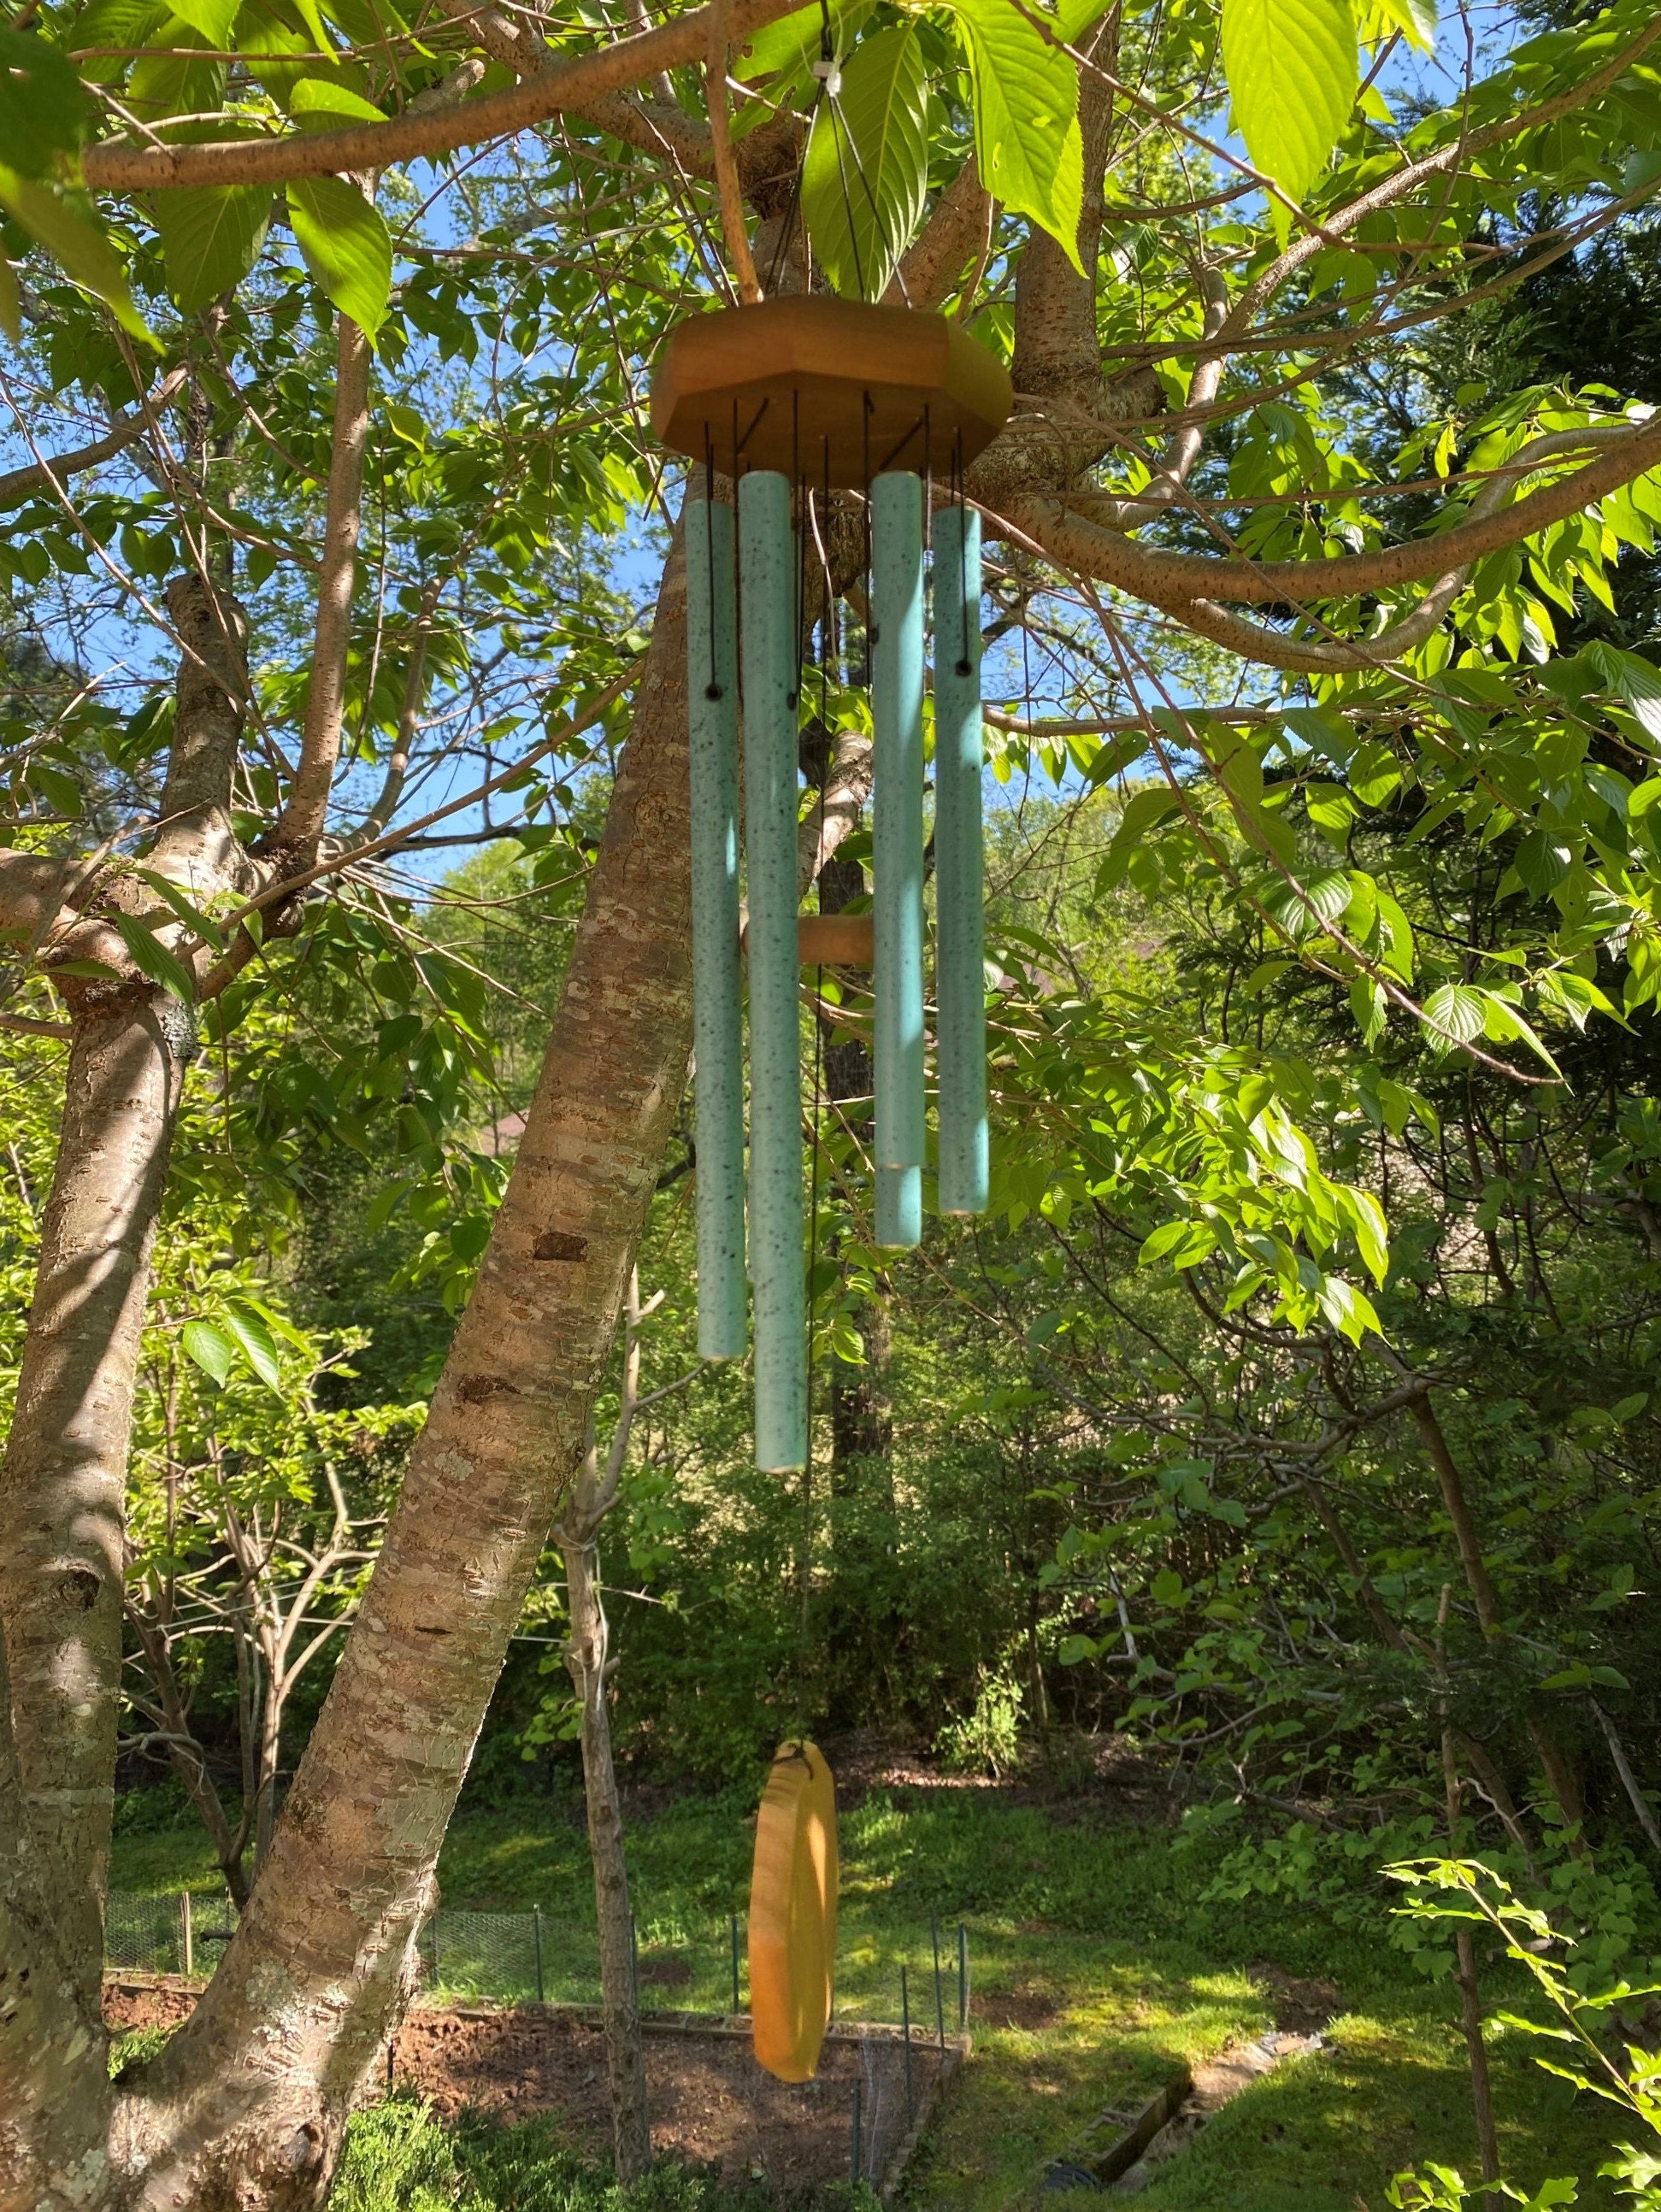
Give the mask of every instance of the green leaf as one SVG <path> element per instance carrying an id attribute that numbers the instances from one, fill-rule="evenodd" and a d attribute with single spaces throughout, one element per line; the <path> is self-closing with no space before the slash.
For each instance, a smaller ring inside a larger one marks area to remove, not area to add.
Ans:
<path id="1" fill-rule="evenodd" d="M 1384 989 L 1370 977 L 1359 975 L 1352 983 L 1348 995 L 1351 1011 L 1366 1043 L 1371 1048 L 1383 1031 L 1387 1021 L 1388 1004 Z"/>
<path id="2" fill-rule="evenodd" d="M 1618 686 L 1625 702 L 1650 737 L 1661 743 L 1661 669 L 1634 653 L 1612 650 L 1610 657 L 1618 664 Z"/>
<path id="3" fill-rule="evenodd" d="M 0 328 L 15 344 L 21 342 L 22 331 L 21 293 L 9 263 L 0 252 Z"/>
<path id="4" fill-rule="evenodd" d="M 1529 1046 L 1553 1073 L 1561 1077 L 1561 1071 L 1555 1059 L 1534 1030 L 1504 997 L 1492 990 L 1482 990 L 1478 994 L 1484 1005 L 1484 1030 L 1489 1038 L 1497 1041 L 1521 1040 Z"/>
<path id="5" fill-rule="evenodd" d="M 82 789 L 75 776 L 64 769 L 37 757 L 30 763 L 26 775 L 28 784 L 40 792 L 56 813 L 76 820 L 82 813 L 84 802 Z"/>
<path id="6" fill-rule="evenodd" d="M 137 917 L 117 913 L 112 918 L 136 965 L 145 975 L 186 1004 L 194 1004 L 196 995 L 195 979 L 188 968 Z"/>
<path id="7" fill-rule="evenodd" d="M 1199 1263 L 1215 1249 L 1215 1237 L 1209 1226 L 1202 1221 L 1177 1220 L 1161 1224 L 1145 1240 L 1139 1253 L 1138 1264 L 1147 1266 L 1162 1259 L 1168 1260 L 1173 1269 L 1179 1271 Z"/>
<path id="8" fill-rule="evenodd" d="M 1427 55 L 1434 52 L 1438 28 L 1438 11 L 1434 0 L 1372 0 L 1363 35 L 1371 43 L 1400 31 L 1411 45 Z"/>
<path id="9" fill-rule="evenodd" d="M 131 52 L 152 43 L 152 34 L 172 11 L 163 0 L 92 0 L 75 17 L 71 35 L 65 43 L 75 49 L 113 48 L 117 52 L 90 55 L 75 67 L 86 82 L 116 82 L 127 73 Z"/>
<path id="10" fill-rule="evenodd" d="M 229 1306 L 225 1310 L 224 1321 L 256 1376 L 274 1392 L 281 1392 L 281 1374 L 275 1341 L 270 1328 L 261 1316 L 243 1306 Z"/>
<path id="11" fill-rule="evenodd" d="M 315 44 L 315 51 L 327 53 L 334 50 L 333 42 L 330 37 L 316 0 L 294 0 L 294 6 Z"/>
<path id="12" fill-rule="evenodd" d="M 272 208 L 272 192 L 269 186 L 190 187 L 168 190 L 155 195 L 154 210 L 172 295 L 185 313 L 196 313 L 235 287 L 253 267 L 265 239 Z"/>
<path id="13" fill-rule="evenodd" d="M 199 33 L 210 48 L 225 51 L 239 12 L 240 0 L 172 0 L 174 14 Z"/>
<path id="14" fill-rule="evenodd" d="M 380 123 L 387 120 L 380 109 L 345 86 L 328 78 L 306 76 L 294 85 L 289 102 L 290 111 L 303 128 L 326 129 L 344 127 L 345 124 L 367 120 Z"/>
<path id="15" fill-rule="evenodd" d="M 1445 1037 L 1463 1044 L 1482 1034 L 1485 1018 L 1484 994 L 1471 986 L 1448 983 L 1433 993 L 1426 1001 L 1422 1011 L 1427 1025 Z"/>
<path id="16" fill-rule="evenodd" d="M 206 115 L 222 107 L 227 82 L 227 64 L 216 58 L 203 33 L 177 14 L 171 14 L 155 33 L 156 51 L 144 54 L 134 64 L 127 88 L 126 103 L 141 119 L 155 125 L 170 117 Z M 203 127 L 188 124 L 177 126 L 173 134 L 188 137 Z"/>
<path id="17" fill-rule="evenodd" d="M 151 345 L 157 344 L 132 301 L 123 265 L 102 229 L 59 189 L 23 178 L 8 167 L 0 166 L 0 204 L 54 257 L 71 280 L 104 301 L 128 333 Z"/>
<path id="18" fill-rule="evenodd" d="M 229 1338 L 212 1323 L 198 1320 L 186 1323 L 180 1333 L 180 1344 L 186 1355 L 216 1384 L 223 1387 L 236 1356 L 236 1347 Z"/>
<path id="19" fill-rule="evenodd" d="M 764 27 L 735 48 L 730 74 L 740 82 L 750 83 L 780 73 L 804 69 L 820 55 L 824 18 L 818 4 L 800 9 Z M 832 54 L 845 55 L 861 25 L 872 12 L 872 0 L 852 0 L 852 3 L 833 7 L 830 12 Z"/>
<path id="20" fill-rule="evenodd" d="M 313 276 L 337 309 L 354 319 L 373 341 L 383 320 L 391 288 L 392 258 L 390 235 L 378 211 L 354 186 L 336 176 L 296 181 L 287 185 L 287 198 L 295 237 Z"/>
<path id="21" fill-rule="evenodd" d="M 1026 216 L 1056 240 L 1081 274 L 1076 236 L 1082 207 L 1083 161 L 1077 114 L 1077 66 L 1006 0 L 950 0 L 964 40 L 971 77 L 976 149 L 982 177 L 990 191 L 1013 214 Z"/>
<path id="22" fill-rule="evenodd" d="M 0 26 L 0 140 L 10 165 L 25 177 L 39 179 L 49 173 L 58 156 L 74 155 L 90 133 L 94 112 L 74 69 L 62 53 L 34 34 Z"/>
<path id="23" fill-rule="evenodd" d="M 882 30 L 861 43 L 844 68 L 840 99 L 819 104 L 801 173 L 801 204 L 812 244 L 836 290 L 848 296 L 879 299 L 923 211 L 927 182 L 926 85 L 921 44 L 916 27 L 909 25 Z"/>
<path id="24" fill-rule="evenodd" d="M 1159 1571 L 1153 1578 L 1150 1587 L 1151 1594 L 1157 1603 L 1168 1607 L 1176 1606 L 1184 1595 L 1184 1586 L 1181 1576 L 1173 1569 L 1168 1567 Z"/>
<path id="25" fill-rule="evenodd" d="M 1292 199 L 1301 202 L 1323 172 L 1348 120 L 1359 84 L 1359 52 L 1353 0 L 1222 0 L 1222 56 L 1235 120 L 1254 166 L 1274 179 Z"/>
<path id="26" fill-rule="evenodd" d="M 163 899 L 179 921 L 204 941 L 218 949 L 223 949 L 223 933 L 217 924 L 191 901 L 177 885 L 155 871 L 142 867 L 137 872 L 140 878 Z"/>

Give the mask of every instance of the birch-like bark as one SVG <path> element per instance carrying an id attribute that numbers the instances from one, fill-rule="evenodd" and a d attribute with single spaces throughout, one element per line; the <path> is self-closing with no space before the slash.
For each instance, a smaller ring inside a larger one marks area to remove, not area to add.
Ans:
<path id="1" fill-rule="evenodd" d="M 0 2200 L 36 2208 L 89 2201 L 105 2154 L 101 1965 L 121 1657 L 125 1482 L 131 1413 L 153 1245 L 193 1030 L 189 1010 L 145 980 L 83 990 L 73 1021 L 63 1120 L 11 1427 L 0 1470 L 0 1607 L 9 1692 L 0 1724 L 11 1780 L 0 1783 L 0 1848 L 16 1872 L 15 1943 L 4 1963 L 19 1984 L 52 1981 L 72 2009 L 79 2075 L 64 2057 L 63 2021 L 52 2008 L 0 2011 L 0 2126 L 14 2130 L 7 2162 L 29 2195 Z M 186 578 L 169 589 L 182 639 L 176 729 L 151 863 L 202 893 L 210 887 L 240 733 L 244 627 L 234 599 Z"/>

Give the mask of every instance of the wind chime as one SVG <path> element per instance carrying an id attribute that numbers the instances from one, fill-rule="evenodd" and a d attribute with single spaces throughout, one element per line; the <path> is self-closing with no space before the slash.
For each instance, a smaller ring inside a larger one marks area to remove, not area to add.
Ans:
<path id="1" fill-rule="evenodd" d="M 651 393 L 653 425 L 661 442 L 704 465 L 704 495 L 684 506 L 691 799 L 699 1349 L 704 1358 L 743 1358 L 747 1347 L 745 1258 L 754 1303 L 755 1462 L 764 1471 L 801 1468 L 809 1457 L 808 1336 L 805 1243 L 798 844 L 806 539 L 825 542 L 832 491 L 863 495 L 867 650 L 874 743 L 873 824 L 875 1239 L 885 1248 L 914 1247 L 921 1239 L 926 1132 L 924 743 L 925 600 L 932 585 L 934 700 L 938 1202 L 942 1213 L 974 1214 L 987 1206 L 988 1155 L 983 938 L 980 519 L 961 499 L 963 471 L 1003 426 L 1013 400 L 1006 371 L 957 324 L 930 313 L 800 294 L 697 316 L 673 331 Z M 747 899 L 749 1133 L 746 1188 L 739 800 L 739 716 L 743 726 L 743 864 Z M 712 497 L 717 473 L 736 483 L 736 513 Z"/>

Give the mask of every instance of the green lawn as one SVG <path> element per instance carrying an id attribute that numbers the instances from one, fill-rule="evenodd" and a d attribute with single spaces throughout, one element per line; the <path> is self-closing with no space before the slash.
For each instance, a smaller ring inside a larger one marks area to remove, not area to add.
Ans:
<path id="1" fill-rule="evenodd" d="M 1205 1905 L 1208 1853 L 1180 1848 L 1166 1828 L 1116 1823 L 1092 1804 L 1048 1808 L 1010 1803 L 991 1790 L 941 1789 L 873 1795 L 845 1815 L 838 2012 L 897 2019 L 901 1960 L 910 1964 L 916 2013 L 932 2008 L 930 1914 L 939 1917 L 948 1966 L 947 2026 L 956 2024 L 950 1966 L 957 1923 L 970 1927 L 976 2052 L 915 2165 L 909 2196 L 921 2212 L 989 2212 L 1031 2202 L 1038 2171 L 1105 2106 L 1133 2102 L 1164 2081 L 1177 2060 L 1197 2061 L 1274 2024 L 1274 2002 L 1253 1972 L 1327 1979 L 1342 1993 L 1329 2054 L 1290 2063 L 1242 2094 L 1140 2199 L 1153 2212 L 1379 2212 L 1391 2174 L 1427 2158 L 1475 2169 L 1468 2083 L 1451 1988 L 1426 1984 L 1389 1942 L 1385 1907 L 1364 1931 L 1335 1929 L 1315 1911 L 1262 1899 Z M 733 1797 L 677 1800 L 636 1826 L 630 1842 L 642 1960 L 684 1958 L 696 1973 L 667 2002 L 725 2003 L 727 1914 L 744 1906 L 752 1832 L 746 1805 Z M 526 1799 L 457 1819 L 440 1865 L 446 1907 L 520 1911 L 536 1904 L 577 1943 L 592 1913 L 584 1837 L 569 1799 Z M 1492 2051 L 1508 2172 L 1533 2189 L 1548 2174 L 1583 2175 L 1582 2206 L 1605 2209 L 1615 2201 L 1593 2176 L 1612 2132 L 1603 2114 L 1534 2067 L 1523 2039 L 1497 2036 Z M 119 1835 L 113 1881 L 127 1889 L 212 1887 L 211 1857 L 188 1826 Z M 1489 2003 L 1515 2002 L 1501 1966 L 1488 1966 Z M 1056 2212 L 1083 2212 L 1084 2199 L 1062 2198 Z"/>

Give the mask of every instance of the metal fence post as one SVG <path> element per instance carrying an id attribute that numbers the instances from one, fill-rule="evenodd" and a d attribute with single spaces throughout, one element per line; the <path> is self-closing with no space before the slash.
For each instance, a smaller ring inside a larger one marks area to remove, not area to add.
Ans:
<path id="1" fill-rule="evenodd" d="M 902 2021 L 904 2045 L 904 2079 L 908 2122 L 911 2119 L 913 2110 L 913 2087 L 911 2034 L 909 1997 L 909 1979 L 907 1965 L 903 1960 L 900 1967 Z"/>
<path id="2" fill-rule="evenodd" d="M 938 2045 L 942 2054 L 945 2049 L 944 2015 L 939 1923 L 937 1915 L 931 1913 L 930 1920 L 933 1953 L 934 1996 Z"/>
<path id="3" fill-rule="evenodd" d="M 733 1913 L 729 1917 L 731 1975 L 732 2014 L 735 2018 L 741 2011 L 739 1925 L 738 1916 Z"/>
<path id="4" fill-rule="evenodd" d="M 180 1952 L 183 1974 L 186 1978 L 194 1977 L 193 1929 L 191 1893 L 186 1887 L 179 1894 Z"/>
<path id="5" fill-rule="evenodd" d="M 630 1965 L 631 1973 L 631 1990 L 634 2005 L 637 2013 L 639 2007 L 639 1969 L 637 1934 L 635 1918 L 631 1911 L 630 1918 Z"/>
<path id="6" fill-rule="evenodd" d="M 542 1914 L 540 1904 L 534 1904 L 532 1909 L 532 1915 L 537 2002 L 541 2004 L 545 2002 L 545 1996 Z"/>
<path id="7" fill-rule="evenodd" d="M 958 1929 L 958 2033 L 966 2033 L 969 2013 L 970 1982 L 969 1978 L 969 1960 L 966 1925 L 959 1922 Z"/>

